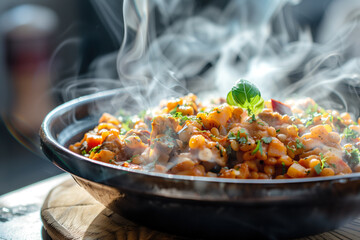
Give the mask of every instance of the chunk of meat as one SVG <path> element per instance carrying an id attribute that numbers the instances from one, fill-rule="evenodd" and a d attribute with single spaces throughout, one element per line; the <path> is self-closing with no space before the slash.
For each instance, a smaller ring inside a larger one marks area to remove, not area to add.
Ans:
<path id="1" fill-rule="evenodd" d="M 150 132 L 146 130 L 138 129 L 133 129 L 129 130 L 125 135 L 125 138 L 129 137 L 127 136 L 135 135 L 139 137 L 143 143 L 147 144 L 150 138 Z"/>
<path id="2" fill-rule="evenodd" d="M 130 156 L 124 151 L 125 147 L 125 144 L 121 141 L 119 137 L 113 134 L 109 134 L 106 138 L 101 147 L 100 150 L 108 150 L 114 153 L 115 155 L 115 159 L 118 161 L 123 161 L 127 160 Z"/>
<path id="3" fill-rule="evenodd" d="M 278 112 L 279 114 L 286 115 L 284 114 L 291 116 L 292 114 L 292 112 L 290 106 L 287 105 L 279 101 L 272 99 L 271 100 L 272 108 L 274 112 Z"/>
<path id="4" fill-rule="evenodd" d="M 150 135 L 151 140 L 152 139 L 156 138 L 156 136 L 160 134 L 164 134 L 167 132 L 175 132 L 176 127 L 178 126 L 178 122 L 172 117 L 158 116 L 153 119 L 152 126 L 152 131 Z"/>
<path id="5" fill-rule="evenodd" d="M 121 123 L 117 118 L 112 115 L 108 113 L 104 113 L 99 120 L 99 123 L 111 123 L 115 125 L 119 125 Z"/>
<path id="6" fill-rule="evenodd" d="M 275 112 L 268 112 L 264 111 L 260 113 L 259 112 L 258 116 L 260 119 L 267 123 L 271 126 L 277 129 L 278 125 L 279 126 L 283 123 L 282 121 L 282 117 L 279 113 Z"/>

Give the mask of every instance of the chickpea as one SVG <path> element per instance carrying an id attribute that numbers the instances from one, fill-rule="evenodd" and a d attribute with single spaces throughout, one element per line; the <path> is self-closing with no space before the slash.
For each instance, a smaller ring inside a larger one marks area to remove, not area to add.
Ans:
<path id="1" fill-rule="evenodd" d="M 278 134 L 277 137 L 281 142 L 284 142 L 286 140 L 287 136 L 284 134 Z"/>
<path id="2" fill-rule="evenodd" d="M 194 113 L 194 109 L 190 106 L 184 106 L 182 105 L 178 107 L 177 112 L 181 112 L 183 116 L 184 115 L 193 115 Z"/>
<path id="3" fill-rule="evenodd" d="M 256 145 L 254 140 L 252 138 L 248 138 L 248 140 L 245 144 L 241 144 L 240 149 L 240 150 L 245 152 L 248 151 L 255 149 Z"/>
<path id="4" fill-rule="evenodd" d="M 334 176 L 335 174 L 334 170 L 331 168 L 323 168 L 320 174 L 320 176 Z"/>
<path id="5" fill-rule="evenodd" d="M 258 179 L 259 177 L 259 176 L 258 172 L 252 171 L 251 174 L 251 178 L 254 179 Z"/>
<path id="6" fill-rule="evenodd" d="M 200 135 L 194 135 L 190 138 L 189 143 L 189 147 L 192 149 L 196 149 L 203 148 L 205 144 L 205 140 L 204 136 Z"/>
<path id="7" fill-rule="evenodd" d="M 259 175 L 258 179 L 270 179 L 270 178 L 267 174 L 263 173 L 259 172 L 261 173 L 258 173 L 258 177 Z"/>
<path id="8" fill-rule="evenodd" d="M 257 156 L 253 155 L 251 151 L 248 151 L 243 154 L 243 158 L 245 161 L 249 161 L 255 159 L 256 157 Z"/>
<path id="9" fill-rule="evenodd" d="M 265 161 L 264 159 L 265 164 L 270 165 L 276 165 L 277 161 L 277 159 L 273 157 L 271 157 L 267 158 Z"/>
<path id="10" fill-rule="evenodd" d="M 256 164 L 255 160 L 249 160 L 251 161 L 246 161 L 247 166 L 248 164 L 249 169 L 254 171 L 258 171 L 258 168 Z"/>
<path id="11" fill-rule="evenodd" d="M 266 165 L 264 168 L 264 172 L 270 176 L 273 176 L 275 173 L 275 167 L 272 165 Z"/>
<path id="12" fill-rule="evenodd" d="M 287 128 L 288 134 L 293 137 L 297 137 L 298 132 L 297 127 L 293 126 L 294 125 L 289 125 Z"/>
<path id="13" fill-rule="evenodd" d="M 317 159 L 311 159 L 309 163 L 309 167 L 312 168 L 313 168 L 319 164 L 320 164 L 320 161 Z"/>
<path id="14" fill-rule="evenodd" d="M 272 137 L 275 137 L 276 135 L 276 131 L 274 127 L 268 127 L 267 130 L 268 134 Z"/>
<path id="15" fill-rule="evenodd" d="M 239 143 L 237 141 L 231 140 L 231 143 L 230 144 L 233 151 L 239 151 L 239 147 L 240 147 Z"/>
<path id="16" fill-rule="evenodd" d="M 210 132 L 214 135 L 218 137 L 220 134 L 218 129 L 214 127 L 212 128 L 211 128 Z"/>

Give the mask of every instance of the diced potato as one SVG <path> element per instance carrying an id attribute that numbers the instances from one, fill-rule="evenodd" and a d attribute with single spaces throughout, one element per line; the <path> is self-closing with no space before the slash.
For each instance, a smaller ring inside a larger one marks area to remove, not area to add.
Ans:
<path id="1" fill-rule="evenodd" d="M 290 177 L 295 178 L 302 178 L 307 176 L 307 172 L 306 174 L 307 169 L 301 165 L 297 163 L 293 163 L 288 169 L 287 173 Z"/>
<path id="2" fill-rule="evenodd" d="M 94 155 L 93 159 L 96 160 L 104 162 L 109 163 L 110 160 L 114 159 L 115 155 L 115 153 L 108 150 L 102 150 L 100 151 Z"/>

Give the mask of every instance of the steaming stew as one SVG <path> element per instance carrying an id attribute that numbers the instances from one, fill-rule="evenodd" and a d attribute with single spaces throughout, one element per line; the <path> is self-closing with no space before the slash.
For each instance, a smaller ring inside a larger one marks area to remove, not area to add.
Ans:
<path id="1" fill-rule="evenodd" d="M 180 98 L 162 102 L 159 107 L 150 114 L 142 114 L 127 119 L 115 117 L 107 113 L 103 114 L 95 128 L 86 133 L 81 141 L 68 147 L 74 152 L 85 156 L 91 159 L 125 167 L 172 174 L 198 176 L 245 179 L 273 179 L 296 178 L 339 175 L 360 171 L 359 159 L 360 133 L 359 121 L 353 121 L 348 113 L 341 113 L 331 110 L 326 111 L 309 98 L 295 101 L 290 101 L 286 104 L 273 100 L 265 102 L 264 107 L 257 116 L 253 115 L 239 107 L 227 104 L 225 100 L 220 98 L 207 105 L 198 102 L 195 95 L 191 94 Z"/>

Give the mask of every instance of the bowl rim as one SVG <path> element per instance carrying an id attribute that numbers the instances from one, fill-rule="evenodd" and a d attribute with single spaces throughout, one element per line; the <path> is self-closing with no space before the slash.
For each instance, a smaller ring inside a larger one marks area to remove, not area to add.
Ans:
<path id="1" fill-rule="evenodd" d="M 292 178 L 294 179 L 238 179 L 220 178 L 200 176 L 195 176 L 179 175 L 146 171 L 128 168 L 98 161 L 96 161 L 75 153 L 59 143 L 51 133 L 50 125 L 54 120 L 67 112 L 75 109 L 80 106 L 90 103 L 102 98 L 107 98 L 116 95 L 122 90 L 127 90 L 125 89 L 119 88 L 99 92 L 80 97 L 61 104 L 49 112 L 44 119 L 40 128 L 40 139 L 46 146 L 50 145 L 58 151 L 71 157 L 78 160 L 91 162 L 93 164 L 107 168 L 111 168 L 115 170 L 123 171 L 135 174 L 139 174 L 149 176 L 149 177 L 164 178 L 168 180 L 189 181 L 230 184 L 261 184 L 270 185 L 308 183 L 331 181 L 338 181 L 343 182 L 355 178 L 360 178 L 360 173 L 354 173 L 324 177 Z M 74 174 L 70 170 L 69 173 Z M 60 168 L 66 171 L 66 169 Z"/>

